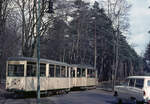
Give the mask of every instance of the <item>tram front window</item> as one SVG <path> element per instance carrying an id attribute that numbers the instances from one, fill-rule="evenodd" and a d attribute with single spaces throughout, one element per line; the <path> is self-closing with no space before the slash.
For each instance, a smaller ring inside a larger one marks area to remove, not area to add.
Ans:
<path id="1" fill-rule="evenodd" d="M 10 76 L 15 77 L 15 76 L 19 77 L 23 77 L 24 75 L 24 65 L 22 64 L 18 65 L 10 64 L 8 66 L 8 76 Z"/>

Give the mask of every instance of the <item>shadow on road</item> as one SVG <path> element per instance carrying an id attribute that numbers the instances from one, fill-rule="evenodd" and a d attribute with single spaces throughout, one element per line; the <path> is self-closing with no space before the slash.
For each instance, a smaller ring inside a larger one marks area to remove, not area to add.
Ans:
<path id="1" fill-rule="evenodd" d="M 25 97 L 21 95 L 19 96 L 20 95 L 16 96 L 12 93 L 7 94 L 9 93 L 5 94 L 2 94 L 4 95 L 0 94 L 0 104 L 37 104 L 36 96 L 31 96 Z M 41 97 L 40 102 L 42 104 L 55 104 L 55 103 L 46 97 Z"/>

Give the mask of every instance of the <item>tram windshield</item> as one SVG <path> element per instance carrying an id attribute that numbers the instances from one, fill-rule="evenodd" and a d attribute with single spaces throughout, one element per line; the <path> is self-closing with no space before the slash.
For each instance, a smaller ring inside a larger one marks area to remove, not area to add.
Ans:
<path id="1" fill-rule="evenodd" d="M 24 76 L 24 65 L 22 64 L 16 65 L 18 64 L 14 65 L 16 64 L 9 64 L 8 67 L 8 76 L 14 76 L 12 77 L 21 76 L 19 77 Z"/>

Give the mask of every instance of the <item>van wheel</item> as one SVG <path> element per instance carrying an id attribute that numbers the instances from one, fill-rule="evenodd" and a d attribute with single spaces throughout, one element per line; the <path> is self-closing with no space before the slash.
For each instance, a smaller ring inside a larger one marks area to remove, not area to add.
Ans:
<path id="1" fill-rule="evenodd" d="M 144 104 L 144 101 L 136 101 L 136 104 Z"/>
<path id="2" fill-rule="evenodd" d="M 118 103 L 116 104 L 122 104 L 122 99 L 118 99 Z"/>
<path id="3" fill-rule="evenodd" d="M 130 100 L 131 103 L 134 104 L 138 104 L 136 99 L 133 97 L 131 97 Z"/>
<path id="4" fill-rule="evenodd" d="M 114 95 L 114 96 L 118 96 L 118 94 L 115 90 Z"/>

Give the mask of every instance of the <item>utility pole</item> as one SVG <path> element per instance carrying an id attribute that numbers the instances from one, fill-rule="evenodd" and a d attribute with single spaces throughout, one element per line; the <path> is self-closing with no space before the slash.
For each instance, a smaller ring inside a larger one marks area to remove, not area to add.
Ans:
<path id="1" fill-rule="evenodd" d="M 36 30 L 37 36 L 37 104 L 40 104 L 40 35 L 41 21 L 41 0 L 36 0 L 35 4 L 36 2 L 38 4 L 37 11 L 37 18 L 36 16 L 37 24 L 36 28 L 37 32 Z M 49 7 L 48 13 L 54 13 L 53 8 L 53 0 L 49 0 L 49 5 L 48 9 Z"/>
<path id="2" fill-rule="evenodd" d="M 40 17 L 41 11 L 41 7 L 40 9 L 41 1 L 39 0 L 37 0 L 38 7 L 37 8 L 37 20 L 36 18 L 37 22 L 37 104 L 40 104 L 40 34 L 41 20 L 41 15 Z"/>

